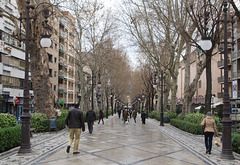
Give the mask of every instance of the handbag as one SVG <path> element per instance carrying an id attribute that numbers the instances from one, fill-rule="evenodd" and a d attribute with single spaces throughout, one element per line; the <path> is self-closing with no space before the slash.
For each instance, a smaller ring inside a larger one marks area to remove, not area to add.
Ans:
<path id="1" fill-rule="evenodd" d="M 220 139 L 217 137 L 215 137 L 215 145 L 218 147 L 220 147 Z"/>

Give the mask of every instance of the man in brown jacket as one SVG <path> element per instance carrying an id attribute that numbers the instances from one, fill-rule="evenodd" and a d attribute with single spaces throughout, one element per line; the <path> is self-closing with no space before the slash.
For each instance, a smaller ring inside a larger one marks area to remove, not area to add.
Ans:
<path id="1" fill-rule="evenodd" d="M 218 136 L 218 132 L 217 132 L 215 120 L 213 118 L 211 112 L 208 112 L 207 115 L 207 117 L 203 119 L 203 122 L 202 120 L 201 124 L 204 128 L 205 144 L 206 149 L 206 153 L 211 154 L 212 145 L 212 141 L 214 133 Z"/>
<path id="2" fill-rule="evenodd" d="M 65 120 L 65 124 L 69 127 L 69 131 L 70 135 L 68 144 L 66 152 L 68 153 L 70 152 L 70 148 L 75 136 L 74 148 L 73 149 L 73 154 L 79 154 L 78 148 L 80 139 L 81 130 L 81 128 L 84 133 L 85 129 L 85 126 L 83 118 L 83 113 L 79 108 L 79 103 L 75 103 L 74 108 L 69 111 L 67 116 Z"/>

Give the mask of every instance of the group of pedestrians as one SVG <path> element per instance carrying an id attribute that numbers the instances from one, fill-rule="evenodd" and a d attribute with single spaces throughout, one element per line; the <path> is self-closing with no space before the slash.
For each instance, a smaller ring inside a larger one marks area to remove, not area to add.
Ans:
<path id="1" fill-rule="evenodd" d="M 124 124 L 129 122 L 129 117 L 130 119 L 133 118 L 134 122 L 135 123 L 136 123 L 137 113 L 137 111 L 135 109 L 133 110 L 127 108 L 126 107 L 123 111 L 122 119 L 124 123 Z M 145 121 L 147 116 L 145 112 L 143 110 L 141 114 L 142 124 L 145 124 Z M 118 110 L 119 120 L 121 117 L 121 110 Z"/>
<path id="2" fill-rule="evenodd" d="M 69 111 L 65 120 L 65 124 L 69 129 L 69 138 L 68 145 L 66 151 L 68 154 L 70 151 L 70 149 L 74 139 L 75 139 L 73 150 L 73 154 L 79 154 L 78 148 L 79 144 L 81 131 L 84 132 L 85 130 L 85 126 L 83 117 L 83 113 L 80 109 L 79 107 L 79 103 L 75 103 L 74 108 Z M 208 112 L 206 118 L 205 117 L 201 123 L 201 124 L 204 128 L 205 145 L 206 149 L 206 154 L 211 154 L 213 137 L 213 136 L 215 132 L 215 136 L 218 136 L 218 132 L 217 132 L 215 120 L 213 118 L 211 112 Z M 91 106 L 86 114 L 86 118 L 88 126 L 89 133 L 92 134 L 94 121 L 96 120 L 96 115 Z M 135 124 L 136 122 L 137 112 L 135 109 L 131 114 L 129 109 L 125 108 L 123 111 L 123 118 L 124 124 L 128 121 L 129 123 L 129 118 L 133 117 Z M 103 117 L 103 112 L 104 111 L 100 110 L 99 114 L 99 118 L 98 125 L 102 119 L 102 124 L 104 124 Z M 147 116 L 145 112 L 143 111 L 142 110 L 141 116 L 142 120 L 142 124 L 145 124 L 145 120 Z M 118 111 L 119 117 L 120 119 L 121 112 Z"/>

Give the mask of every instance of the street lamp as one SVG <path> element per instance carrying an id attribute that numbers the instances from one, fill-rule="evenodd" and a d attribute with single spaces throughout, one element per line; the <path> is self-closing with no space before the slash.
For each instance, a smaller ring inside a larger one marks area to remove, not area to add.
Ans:
<path id="1" fill-rule="evenodd" d="M 228 22 L 232 22 L 233 24 L 233 21 L 228 21 L 227 18 L 227 13 L 228 9 L 227 7 L 228 3 L 227 0 L 224 0 L 223 2 L 223 6 L 224 20 L 220 20 L 217 22 L 223 22 L 224 24 L 224 42 L 223 40 L 224 48 L 224 88 L 223 107 L 223 113 L 222 126 L 223 124 L 222 133 L 222 150 L 221 157 L 225 159 L 235 159 L 232 152 L 231 132 L 231 128 L 232 122 L 230 116 L 230 106 L 229 93 L 228 74 L 228 51 L 227 44 L 228 46 L 227 35 L 227 26 Z M 205 10 L 205 13 L 209 13 L 207 12 L 206 11 L 206 6 L 209 6 L 215 8 L 215 10 L 217 10 L 213 5 L 209 4 L 203 6 Z M 209 14 L 203 14 L 205 15 L 205 24 L 207 24 L 206 22 L 207 22 Z M 207 51 L 205 41 L 203 45 L 201 45 L 202 47 L 202 49 L 206 49 Z M 205 31 L 207 31 L 207 28 L 205 27 L 206 28 Z M 205 35 L 204 37 L 206 37 L 206 32 Z"/>
<path id="2" fill-rule="evenodd" d="M 112 117 L 113 115 L 113 96 L 111 92 L 110 96 L 111 100 L 111 105 Z"/>
<path id="3" fill-rule="evenodd" d="M 45 19 L 42 23 L 43 27 L 43 31 L 42 38 L 40 42 L 41 46 L 46 48 L 50 46 L 51 44 L 51 40 L 49 39 L 51 36 L 51 28 L 47 23 L 47 18 L 51 16 L 53 12 L 53 9 L 51 4 L 46 2 L 41 3 L 37 5 L 38 6 L 34 9 L 35 15 L 32 17 L 30 17 L 30 9 L 33 9 L 30 4 L 30 0 L 26 0 L 26 16 L 23 17 L 21 12 L 19 20 L 20 20 L 20 33 L 19 38 L 20 42 L 25 41 L 26 48 L 25 49 L 25 70 L 24 91 L 23 113 L 21 116 L 22 123 L 21 132 L 21 144 L 20 148 L 18 152 L 21 153 L 27 153 L 31 152 L 30 135 L 30 120 L 31 116 L 29 113 L 29 53 L 30 41 L 34 41 L 37 39 L 35 38 L 34 38 L 36 34 L 33 35 L 33 38 L 31 38 L 30 33 L 30 26 L 31 20 L 33 20 L 33 24 L 37 20 L 38 14 L 42 13 Z M 26 24 L 25 35 L 25 39 L 22 38 L 22 34 L 21 33 L 22 29 L 21 25 L 23 21 L 24 20 Z M 38 9 L 42 9 L 40 10 L 38 12 Z"/>

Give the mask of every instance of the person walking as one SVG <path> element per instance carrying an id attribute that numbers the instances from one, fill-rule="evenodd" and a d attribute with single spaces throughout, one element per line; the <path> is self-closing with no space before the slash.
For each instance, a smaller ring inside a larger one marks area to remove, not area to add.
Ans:
<path id="1" fill-rule="evenodd" d="M 121 117 L 121 109 L 118 109 L 118 114 L 120 120 Z"/>
<path id="2" fill-rule="evenodd" d="M 100 120 L 102 120 L 102 124 L 104 124 L 104 120 L 103 119 L 104 115 L 102 110 L 100 110 L 99 114 L 99 118 L 98 125 L 100 122 Z"/>
<path id="3" fill-rule="evenodd" d="M 142 124 L 145 124 L 146 114 L 144 110 L 143 110 L 141 114 L 142 122 Z"/>
<path id="4" fill-rule="evenodd" d="M 134 122 L 136 123 L 137 112 L 134 108 L 133 112 L 132 117 L 133 115 Z"/>
<path id="5" fill-rule="evenodd" d="M 129 113 L 127 108 L 126 108 L 123 113 L 124 125 L 125 123 L 128 119 Z"/>
<path id="6" fill-rule="evenodd" d="M 65 123 L 66 125 L 69 129 L 70 137 L 69 135 L 69 140 L 66 152 L 68 153 L 70 152 L 70 148 L 73 142 L 75 136 L 74 148 L 73 149 L 73 154 L 80 154 L 80 152 L 78 150 L 80 138 L 81 130 L 81 128 L 84 133 L 85 129 L 85 126 L 83 118 L 83 113 L 79 108 L 79 103 L 75 103 L 74 106 L 74 108 L 69 111 L 65 120 Z"/>
<path id="7" fill-rule="evenodd" d="M 88 112 L 86 114 L 86 118 L 87 120 L 89 133 L 92 134 L 93 130 L 93 126 L 94 122 L 96 119 L 96 115 L 94 111 L 93 112 L 92 107 L 90 107 Z"/>
<path id="8" fill-rule="evenodd" d="M 205 127 L 204 128 L 205 143 L 206 151 L 207 154 L 211 154 L 212 144 L 213 136 L 215 132 L 216 136 L 218 136 L 218 132 L 217 132 L 215 120 L 213 118 L 211 112 L 207 112 L 207 116 L 205 117 L 201 123 L 201 126 Z"/>

